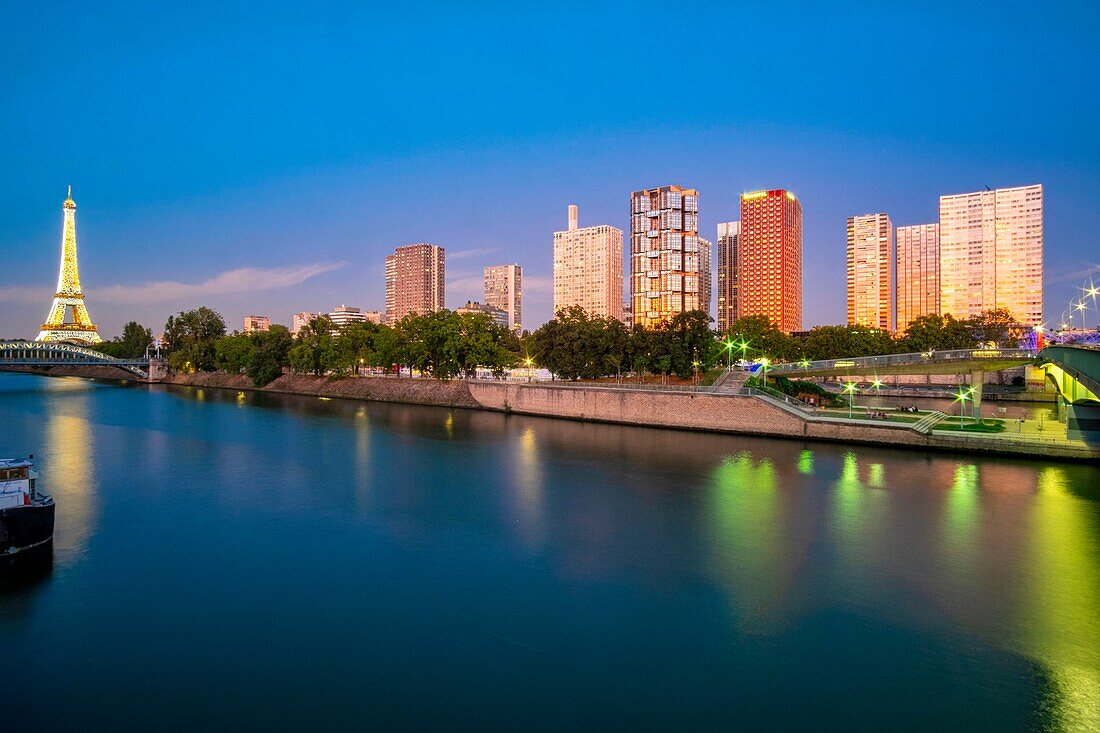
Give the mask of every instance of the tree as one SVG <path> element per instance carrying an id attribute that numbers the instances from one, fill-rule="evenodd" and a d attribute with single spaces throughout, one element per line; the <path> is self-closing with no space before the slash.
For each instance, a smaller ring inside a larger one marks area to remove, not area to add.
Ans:
<path id="1" fill-rule="evenodd" d="M 744 355 L 749 359 L 766 357 L 774 361 L 798 359 L 800 351 L 795 340 L 772 324 L 766 315 L 752 315 L 739 318 L 731 323 L 726 335 L 728 340 L 735 343 L 732 355 L 734 359 L 740 358 L 743 352 L 736 344 L 747 343 Z"/>
<path id="2" fill-rule="evenodd" d="M 350 323 L 342 327 L 336 338 L 336 346 L 338 354 L 338 364 L 340 372 L 359 374 L 361 366 L 372 363 L 374 352 L 374 343 L 379 330 L 384 327 L 377 324 L 368 323 Z"/>
<path id="3" fill-rule="evenodd" d="M 129 321 L 125 325 L 121 336 L 98 344 L 93 347 L 101 352 L 113 357 L 125 359 L 135 359 L 143 357 L 147 348 L 153 342 L 153 335 L 151 331 L 135 321 Z"/>
<path id="4" fill-rule="evenodd" d="M 282 325 L 272 325 L 268 331 L 261 331 L 252 335 L 253 350 L 246 368 L 247 373 L 257 387 L 265 385 L 282 375 L 284 367 L 289 365 L 289 353 L 294 341 L 288 328 Z"/>
<path id="5" fill-rule="evenodd" d="M 949 314 L 929 314 L 916 318 L 908 327 L 903 342 L 903 347 L 906 351 L 917 352 L 925 352 L 931 350 L 947 350 L 971 348 L 977 344 L 966 321 L 957 320 Z"/>
<path id="6" fill-rule="evenodd" d="M 332 335 L 333 327 L 332 321 L 325 315 L 312 320 L 300 329 L 292 347 L 288 350 L 287 359 L 290 367 L 298 374 L 311 374 L 317 376 L 323 376 L 338 366 L 339 358 L 336 342 Z"/>
<path id="7" fill-rule="evenodd" d="M 888 331 L 862 326 L 838 326 L 820 326 L 812 328 L 803 341 L 802 346 L 805 358 L 817 360 L 879 355 L 897 352 L 897 343 Z"/>
<path id="8" fill-rule="evenodd" d="M 1018 320 L 1008 309 L 1002 308 L 988 309 L 967 321 L 974 340 L 982 344 L 992 344 L 998 347 L 1016 347 L 1020 340 L 1029 329 Z"/>
<path id="9" fill-rule="evenodd" d="M 175 317 L 170 316 L 165 327 L 165 340 L 167 344 L 169 363 L 172 368 L 185 371 L 212 371 L 215 367 L 215 342 L 226 333 L 225 322 L 217 312 L 207 307 L 201 307 L 194 310 L 181 312 Z"/>
<path id="10" fill-rule="evenodd" d="M 412 368 L 440 379 L 449 379 L 458 374 L 461 368 L 458 355 L 461 323 L 457 315 L 446 309 L 424 315 L 410 314 L 401 319 L 395 326 L 402 339 L 404 356 L 402 360 Z"/>
<path id="11" fill-rule="evenodd" d="M 218 370 L 233 374 L 243 373 L 247 368 L 254 355 L 255 345 L 252 337 L 242 334 L 234 334 L 218 339 L 215 343 L 215 366 Z"/>
<path id="12" fill-rule="evenodd" d="M 694 375 L 697 363 L 704 371 L 712 363 L 716 354 L 716 341 L 710 327 L 711 317 L 701 309 L 677 314 L 669 322 L 662 324 L 661 329 L 666 335 L 667 341 L 666 352 L 669 359 L 669 369 L 678 376 L 685 379 Z"/>
<path id="13" fill-rule="evenodd" d="M 555 317 L 535 331 L 528 340 L 531 354 L 540 363 L 558 377 L 565 379 L 594 378 L 606 375 L 609 369 L 607 357 L 613 350 L 625 347 L 625 329 L 617 319 L 591 319 L 581 306 L 573 306 L 567 309 L 559 310 Z"/>

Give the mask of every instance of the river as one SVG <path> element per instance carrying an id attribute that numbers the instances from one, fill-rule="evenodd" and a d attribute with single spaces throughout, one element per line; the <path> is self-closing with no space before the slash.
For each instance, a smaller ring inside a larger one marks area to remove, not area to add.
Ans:
<path id="1" fill-rule="evenodd" d="M 53 555 L 0 573 L 0 659 L 7 684 L 0 721 L 2 730 L 211 729 L 256 730 L 348 729 L 971 730 L 1088 730 L 1100 726 L 1100 467 L 590 424 L 463 410 L 0 374 L 0 456 L 34 455 L 59 506 Z"/>

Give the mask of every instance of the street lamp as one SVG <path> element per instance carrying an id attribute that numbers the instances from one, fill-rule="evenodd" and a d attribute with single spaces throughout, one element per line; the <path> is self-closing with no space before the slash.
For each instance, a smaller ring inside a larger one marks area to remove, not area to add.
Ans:
<path id="1" fill-rule="evenodd" d="M 972 396 L 975 391 L 973 387 L 968 388 L 960 386 L 959 391 L 955 399 L 955 401 L 960 403 L 960 424 L 963 420 L 965 415 L 965 409 L 966 401 L 972 399 Z"/>
<path id="2" fill-rule="evenodd" d="M 694 369 L 694 387 L 697 391 L 699 380 L 699 375 L 698 371 L 700 363 L 697 359 L 692 362 Z"/>
<path id="3" fill-rule="evenodd" d="M 727 338 L 723 343 L 725 348 L 727 351 L 727 371 L 732 371 L 732 351 L 735 344 L 731 339 Z"/>
<path id="4" fill-rule="evenodd" d="M 767 371 L 771 361 L 766 357 L 761 357 L 760 361 L 761 367 L 763 374 L 764 386 L 767 387 Z"/>
<path id="5" fill-rule="evenodd" d="M 1087 307 L 1083 301 L 1080 301 L 1073 306 L 1081 313 L 1082 330 L 1084 331 L 1086 327 L 1085 322 L 1085 311 Z"/>
<path id="6" fill-rule="evenodd" d="M 848 393 L 849 405 L 849 418 L 853 418 L 854 396 L 858 385 L 854 382 L 847 382 L 844 387 L 844 391 Z"/>
<path id="7" fill-rule="evenodd" d="M 882 380 L 876 377 L 872 383 L 872 387 L 876 390 L 876 397 L 880 396 L 880 391 L 884 384 Z"/>
<path id="8" fill-rule="evenodd" d="M 751 343 L 743 338 L 739 344 L 739 347 L 742 353 L 742 362 L 746 361 L 747 355 L 747 351 Z"/>
<path id="9" fill-rule="evenodd" d="M 811 363 L 809 359 L 803 358 L 800 362 L 800 366 L 805 370 L 803 371 L 807 371 Z"/>
<path id="10" fill-rule="evenodd" d="M 533 360 L 530 356 L 526 356 L 524 360 L 527 370 L 528 382 L 532 382 L 532 370 Z"/>

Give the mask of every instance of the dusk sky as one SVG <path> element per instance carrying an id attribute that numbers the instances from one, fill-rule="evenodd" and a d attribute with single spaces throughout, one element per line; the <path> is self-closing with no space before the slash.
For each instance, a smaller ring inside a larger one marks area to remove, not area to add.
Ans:
<path id="1" fill-rule="evenodd" d="M 249 5 L 144 2 L 99 8 L 90 3 L 10 3 L 0 29 L 0 336 L 33 338 L 46 315 L 56 280 L 65 185 L 74 185 L 82 282 L 91 315 L 109 339 L 131 318 L 160 331 L 168 314 L 201 305 L 216 307 L 234 329 L 249 312 L 286 324 L 298 310 L 328 310 L 341 303 L 382 310 L 384 258 L 397 245 L 425 241 L 447 248 L 447 306 L 481 298 L 482 266 L 518 262 L 525 269 L 525 326 L 534 327 L 551 317 L 552 231 L 565 228 L 567 204 L 579 204 L 581 225 L 610 224 L 627 230 L 629 191 L 675 183 L 700 189 L 700 234 L 713 241 L 717 222 L 738 219 L 738 195 L 758 188 L 790 188 L 804 204 L 804 326 L 845 320 L 845 220 L 848 215 L 886 211 L 897 226 L 936 221 L 938 195 L 1041 182 L 1045 188 L 1045 314 L 1052 324 L 1100 259 L 1100 147 L 1097 143 L 1100 13 L 1094 3 L 922 3 L 910 10 L 866 3 L 417 3 Z"/>

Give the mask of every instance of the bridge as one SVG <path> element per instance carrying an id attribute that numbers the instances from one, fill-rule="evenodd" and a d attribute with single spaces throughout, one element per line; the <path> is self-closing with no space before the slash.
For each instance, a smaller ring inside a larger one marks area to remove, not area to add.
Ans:
<path id="1" fill-rule="evenodd" d="M 159 381 L 165 375 L 165 362 L 161 359 L 147 356 L 139 359 L 118 359 L 87 347 L 70 343 L 17 340 L 0 341 L 0 371 L 14 367 L 45 367 L 70 366 L 113 367 L 124 370 L 145 381 Z"/>
<path id="2" fill-rule="evenodd" d="M 1041 368 L 1066 403 L 1068 436 L 1096 440 L 1100 435 L 1100 348 L 1090 345 L 1058 345 L 1048 345 L 1041 349 L 1008 349 L 986 348 L 924 352 L 785 363 L 768 365 L 767 376 L 802 377 L 846 377 L 865 376 L 876 377 L 895 374 L 970 375 L 974 415 L 980 414 L 984 372 L 1031 364 Z"/>

